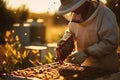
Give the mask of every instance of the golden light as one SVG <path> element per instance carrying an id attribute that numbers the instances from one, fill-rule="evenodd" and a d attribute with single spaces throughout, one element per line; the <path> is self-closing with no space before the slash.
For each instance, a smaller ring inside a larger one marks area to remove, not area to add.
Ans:
<path id="1" fill-rule="evenodd" d="M 21 25 L 17 23 L 15 24 L 12 25 L 18 27 Z"/>
<path id="2" fill-rule="evenodd" d="M 26 8 L 27 6 L 30 12 L 38 13 L 42 13 L 46 12 L 53 13 L 56 11 L 56 8 L 57 10 L 60 4 L 59 0 L 3 0 L 7 3 L 7 7 L 12 9 L 16 9 L 20 7 L 22 5 L 26 5 Z"/>
<path id="3" fill-rule="evenodd" d="M 29 27 L 30 25 L 31 24 L 24 23 L 23 26 L 25 27 Z"/>
<path id="4" fill-rule="evenodd" d="M 15 38 L 18 42 L 19 40 L 19 36 L 17 35 L 16 34 Z"/>
<path id="5" fill-rule="evenodd" d="M 37 22 L 40 23 L 44 22 L 44 20 L 42 19 L 37 19 Z"/>
<path id="6" fill-rule="evenodd" d="M 33 22 L 33 19 L 27 19 L 27 22 Z"/>
<path id="7" fill-rule="evenodd" d="M 99 0 L 101 1 L 105 4 L 108 2 L 105 0 Z"/>
<path id="8" fill-rule="evenodd" d="M 5 3 L 6 1 L 7 6 L 6 4 L 7 8 L 13 9 L 16 9 L 20 7 L 21 5 L 25 5 L 27 2 L 27 0 L 4 0 Z"/>
<path id="9" fill-rule="evenodd" d="M 49 12 L 51 14 L 55 13 L 58 8 L 60 5 L 60 0 L 4 0 L 7 4 L 7 8 L 16 9 L 23 5 L 26 5 L 26 8 L 27 6 L 30 12 L 39 13 Z M 101 0 L 102 2 L 106 4 L 108 2 L 105 0 Z"/>

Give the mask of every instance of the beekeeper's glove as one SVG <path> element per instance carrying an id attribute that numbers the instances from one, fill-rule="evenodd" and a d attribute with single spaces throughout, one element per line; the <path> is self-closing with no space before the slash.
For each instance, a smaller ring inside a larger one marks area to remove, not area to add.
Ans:
<path id="1" fill-rule="evenodd" d="M 81 52 L 74 52 L 65 60 L 68 62 L 76 64 L 80 64 L 79 65 L 85 61 L 85 59 L 89 56 L 83 51 L 79 51 Z"/>

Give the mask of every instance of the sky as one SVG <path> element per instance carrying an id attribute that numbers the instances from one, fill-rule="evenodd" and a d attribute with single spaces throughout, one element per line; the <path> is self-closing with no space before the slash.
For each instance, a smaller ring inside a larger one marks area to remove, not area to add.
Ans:
<path id="1" fill-rule="evenodd" d="M 48 12 L 52 13 L 56 12 L 56 11 L 60 5 L 60 4 L 59 0 L 3 0 L 7 2 L 7 7 L 12 9 L 16 9 L 20 7 L 21 5 L 25 4 L 28 8 L 30 12 L 39 13 L 43 13 L 48 11 Z"/>
<path id="2" fill-rule="evenodd" d="M 25 4 L 28 8 L 30 12 L 38 13 L 42 13 L 47 12 L 52 13 L 56 12 L 58 8 L 60 5 L 60 0 L 3 0 L 7 2 L 7 7 L 12 9 L 16 9 L 20 7 L 21 5 Z M 101 0 L 105 3 L 106 3 L 106 0 Z"/>

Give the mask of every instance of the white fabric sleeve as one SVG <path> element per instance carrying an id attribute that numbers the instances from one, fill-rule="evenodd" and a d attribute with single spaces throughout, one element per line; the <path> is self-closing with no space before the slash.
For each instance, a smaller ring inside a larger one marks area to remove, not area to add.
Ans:
<path id="1" fill-rule="evenodd" d="M 100 30 L 99 29 L 98 34 L 100 39 L 99 42 L 92 45 L 87 48 L 87 53 L 88 51 L 89 55 L 97 57 L 101 57 L 112 53 L 115 53 L 116 50 L 119 42 L 119 30 L 116 19 L 114 14 L 110 14 L 109 12 L 105 15 L 104 15 L 102 19 L 103 19 L 101 23 Z"/>

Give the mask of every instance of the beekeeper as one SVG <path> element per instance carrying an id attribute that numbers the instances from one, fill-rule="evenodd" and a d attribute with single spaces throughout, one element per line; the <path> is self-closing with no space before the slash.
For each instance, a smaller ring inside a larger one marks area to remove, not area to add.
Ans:
<path id="1" fill-rule="evenodd" d="M 76 64 L 80 64 L 81 66 L 95 68 L 99 70 L 103 70 L 105 72 L 117 72 L 119 64 L 118 63 L 117 49 L 119 41 L 119 28 L 117 23 L 115 14 L 106 6 L 101 1 L 97 0 L 60 0 L 61 4 L 61 5 L 58 10 L 58 14 L 63 15 L 68 14 L 66 13 L 71 13 L 71 17 L 72 17 L 68 25 L 69 29 L 70 32 L 74 35 L 74 39 L 76 43 L 76 48 L 77 52 L 75 52 L 67 58 L 69 62 Z"/>

